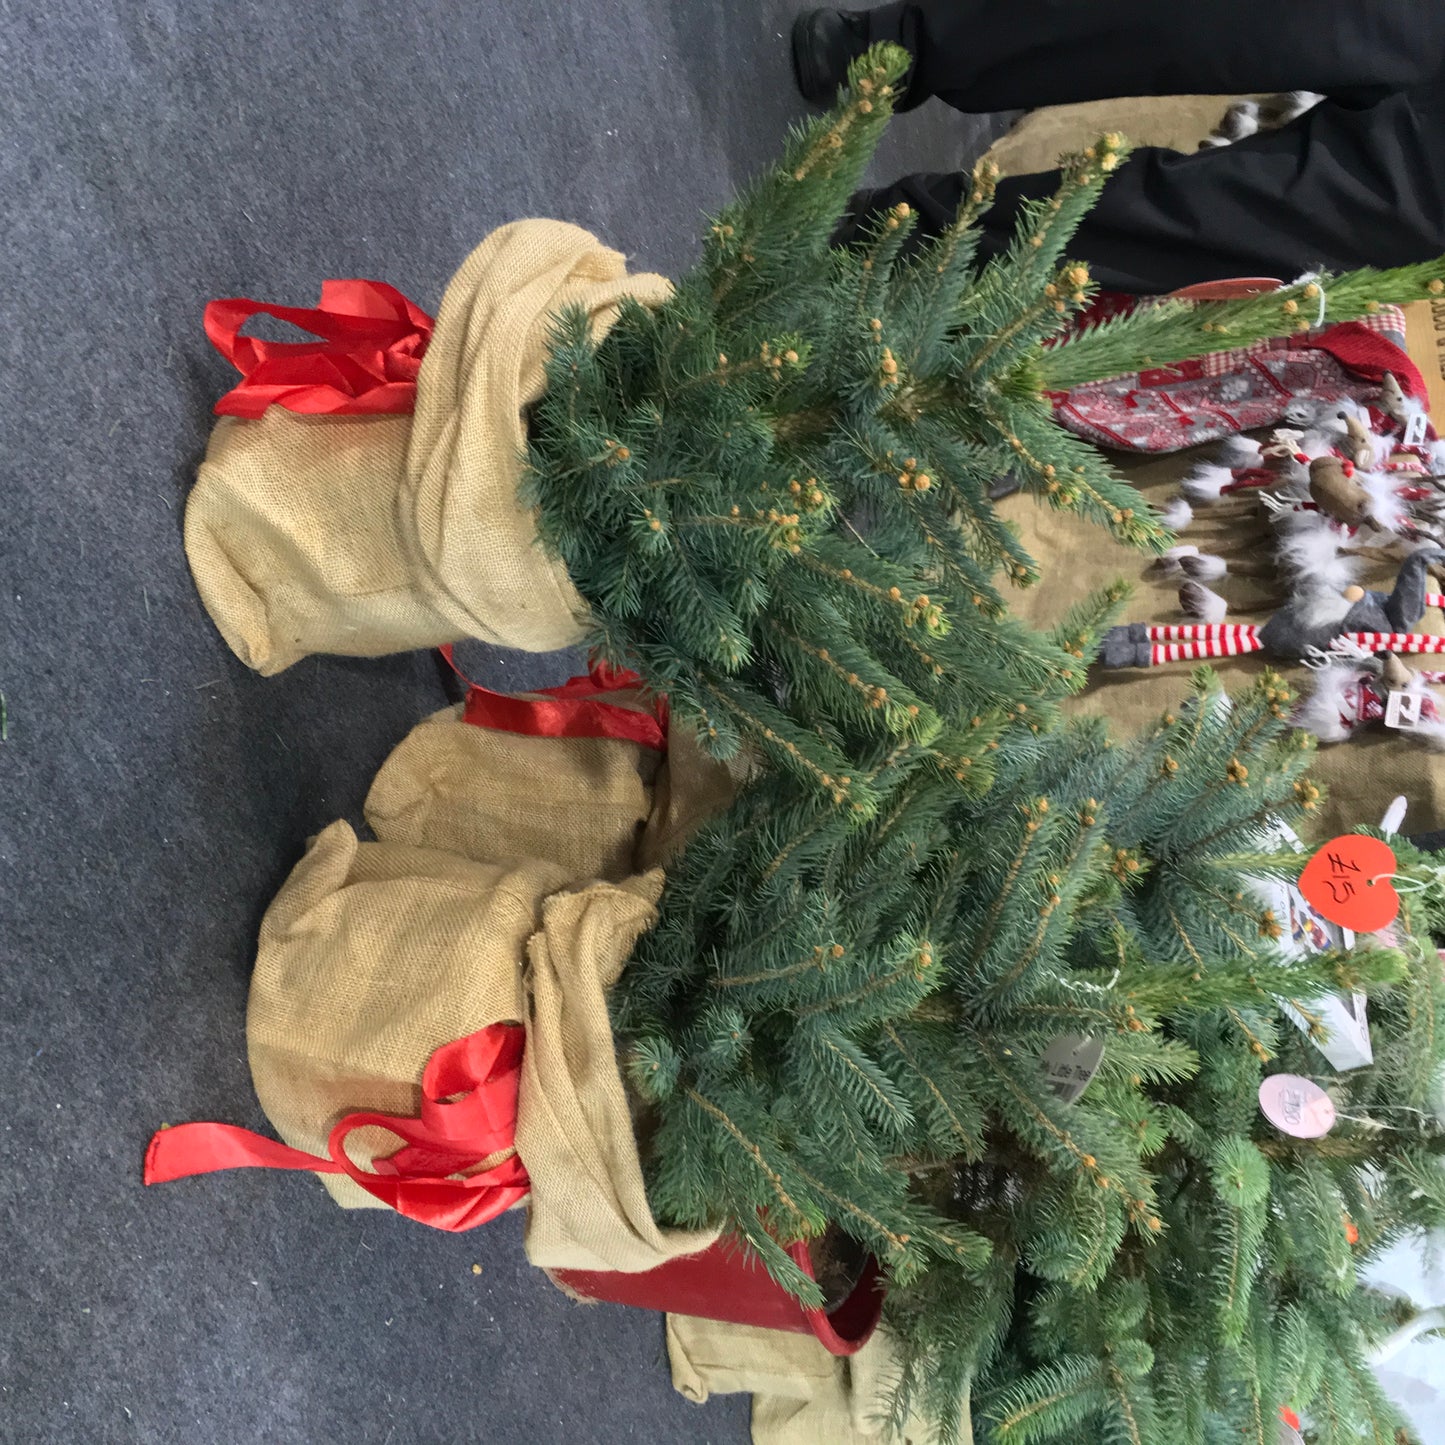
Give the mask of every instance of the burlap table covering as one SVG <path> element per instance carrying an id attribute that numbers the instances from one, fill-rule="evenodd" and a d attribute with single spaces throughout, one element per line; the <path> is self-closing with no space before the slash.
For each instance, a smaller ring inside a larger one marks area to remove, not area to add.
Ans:
<path id="1" fill-rule="evenodd" d="M 472 726 L 448 708 L 416 727 L 382 768 L 366 806 L 382 841 L 360 842 L 349 824 L 337 821 L 315 838 L 263 919 L 248 1015 L 248 1043 L 256 1093 L 286 1143 L 318 1155 L 340 1116 L 360 1109 L 413 1116 L 419 1108 L 421 1071 L 436 1047 L 498 1021 L 517 1020 L 528 1030 L 515 1146 L 532 1180 L 526 1241 L 528 1258 L 539 1267 L 641 1271 L 709 1246 L 717 1232 L 660 1230 L 651 1217 L 606 1001 L 639 936 L 653 923 L 665 876 L 659 866 L 703 819 L 728 805 L 737 771 L 703 758 L 685 733 L 676 729 L 665 759 L 632 742 L 522 737 Z M 363 1164 L 398 1147 L 394 1136 L 370 1128 L 353 1136 L 351 1155 Z M 385 1207 L 344 1176 L 323 1176 L 323 1183 L 343 1207 Z"/>
<path id="2" fill-rule="evenodd" d="M 415 416 L 301 416 L 272 405 L 258 421 L 225 417 L 218 422 L 187 507 L 184 542 L 202 601 L 227 642 L 246 664 L 269 676 L 313 652 L 369 657 L 473 637 L 535 652 L 570 646 L 584 635 L 586 609 L 561 564 L 538 547 L 533 516 L 516 502 L 524 452 L 526 409 L 542 394 L 549 327 L 560 310 L 580 305 L 603 335 L 625 296 L 660 305 L 672 288 L 660 275 L 627 275 L 624 257 L 573 225 L 533 218 L 495 230 L 468 258 L 447 289 L 418 379 Z"/>
<path id="3" fill-rule="evenodd" d="M 1063 154 L 1081 150 L 1106 132 L 1119 132 L 1135 147 L 1153 146 L 1193 153 L 1238 97 L 1227 95 L 1184 95 L 1117 98 L 1041 108 L 1029 112 L 988 150 L 988 155 L 1008 177 L 1052 171 Z"/>
<path id="4" fill-rule="evenodd" d="M 1102 528 L 1018 495 L 1001 503 L 1000 513 L 1019 526 L 1023 544 L 1042 566 L 1043 582 L 1036 588 L 1009 596 L 1013 614 L 1038 627 L 1054 626 L 1073 602 L 1121 577 L 1135 588 L 1120 620 L 1165 624 L 1186 622 L 1178 603 L 1179 579 L 1160 576 L 1148 557 L 1116 544 Z M 1445 827 L 1445 756 L 1398 732 L 1369 727 L 1353 740 L 1320 746 L 1311 774 L 1329 793 L 1314 815 L 1322 837 L 1379 821 L 1394 796 L 1409 798 L 1408 831 L 1415 833 Z M 1066 705 L 1075 714 L 1107 716 L 1117 737 L 1131 736 L 1182 702 L 1194 664 L 1183 662 L 1148 669 L 1092 670 L 1087 689 Z M 1199 508 L 1179 539 L 1236 564 L 1272 563 L 1273 547 L 1269 526 L 1256 498 L 1248 494 Z M 1148 502 L 1159 507 L 1177 494 L 1179 478 L 1214 448 L 1159 457 L 1114 459 Z M 1262 624 L 1285 599 L 1275 580 L 1234 571 L 1210 585 L 1230 600 L 1229 622 Z M 1284 674 L 1300 696 L 1311 686 L 1310 671 L 1302 665 L 1274 663 L 1255 655 L 1209 661 L 1230 690 L 1239 690 L 1271 665 Z M 1363 585 L 1391 589 L 1396 563 L 1372 562 L 1361 579 Z M 1428 609 L 1416 630 L 1434 634 L 1442 632 L 1442 613 Z"/>

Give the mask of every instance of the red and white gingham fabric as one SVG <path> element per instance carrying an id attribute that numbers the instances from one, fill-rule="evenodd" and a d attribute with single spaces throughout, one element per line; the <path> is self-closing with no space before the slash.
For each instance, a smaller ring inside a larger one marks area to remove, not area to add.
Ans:
<path id="1" fill-rule="evenodd" d="M 1173 452 L 1244 431 L 1279 424 L 1292 401 L 1333 403 L 1349 397 L 1366 404 L 1378 398 L 1379 380 L 1355 374 L 1319 343 L 1339 328 L 1275 339 L 1162 368 L 1126 375 L 1052 394 L 1057 419 L 1068 430 L 1105 448 L 1144 453 Z M 1402 365 L 1410 365 L 1403 351 L 1405 324 L 1403 312 L 1393 305 L 1350 325 L 1372 333 L 1399 350 Z M 1086 313 L 1085 325 L 1129 307 L 1107 299 L 1103 310 Z"/>

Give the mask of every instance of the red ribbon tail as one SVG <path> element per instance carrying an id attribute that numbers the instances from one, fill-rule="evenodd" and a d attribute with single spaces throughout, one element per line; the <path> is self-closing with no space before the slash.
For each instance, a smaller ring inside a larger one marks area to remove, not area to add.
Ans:
<path id="1" fill-rule="evenodd" d="M 236 1168 L 260 1168 L 339 1173 L 342 1169 L 331 1159 L 312 1155 L 237 1126 L 214 1123 L 189 1123 L 160 1130 L 151 1138 L 145 1157 L 143 1182 L 147 1185 Z"/>
<path id="2" fill-rule="evenodd" d="M 476 1228 L 525 1199 L 531 1188 L 527 1172 L 514 1147 L 525 1028 L 519 1024 L 501 1021 L 436 1049 L 425 1068 L 420 1119 L 358 1111 L 343 1117 L 332 1130 L 328 1142 L 329 1158 L 320 1158 L 241 1128 L 217 1123 L 189 1123 L 155 1133 L 148 1148 L 142 1177 L 146 1185 L 235 1168 L 268 1168 L 345 1175 L 378 1200 L 417 1222 L 450 1232 Z M 400 1137 L 406 1146 L 368 1171 L 347 1155 L 344 1145 L 350 1131 L 376 1125 Z M 506 1150 L 512 1151 L 489 1168 L 467 1175 L 466 1171 Z"/>
<path id="3" fill-rule="evenodd" d="M 472 725 L 531 736 L 561 738 L 610 738 L 629 741 L 659 752 L 667 750 L 663 726 L 655 716 L 595 700 L 526 699 L 497 693 L 475 686 L 468 693 L 463 720 Z"/>
<path id="4" fill-rule="evenodd" d="M 628 741 L 661 753 L 667 750 L 668 709 L 665 697 L 656 699 L 651 714 L 604 701 L 607 693 L 640 689 L 643 680 L 634 672 L 612 669 L 605 663 L 595 662 L 589 672 L 531 698 L 495 692 L 471 681 L 456 664 L 453 645 L 447 644 L 437 649 L 449 666 L 468 687 L 462 720 L 474 726 L 529 736 L 561 738 L 607 738 Z"/>

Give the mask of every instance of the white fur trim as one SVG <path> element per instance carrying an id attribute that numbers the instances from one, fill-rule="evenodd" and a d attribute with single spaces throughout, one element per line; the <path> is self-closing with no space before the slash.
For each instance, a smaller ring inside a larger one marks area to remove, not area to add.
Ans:
<path id="1" fill-rule="evenodd" d="M 1193 509 L 1189 502 L 1182 497 L 1176 497 L 1164 505 L 1159 512 L 1159 519 L 1166 528 L 1176 532 L 1181 531 L 1189 525 L 1193 518 Z"/>
<path id="2" fill-rule="evenodd" d="M 1211 554 L 1197 554 L 1181 558 L 1179 564 L 1180 568 L 1186 576 L 1196 581 L 1212 581 L 1224 577 L 1228 571 L 1228 565 L 1224 558 Z"/>
<path id="3" fill-rule="evenodd" d="M 1181 587 L 1179 593 L 1180 606 L 1186 615 L 1203 622 L 1216 624 L 1224 622 L 1227 616 L 1227 601 L 1197 581 L 1186 581 Z"/>
<path id="4" fill-rule="evenodd" d="M 1230 467 L 1207 463 L 1203 463 L 1195 467 L 1182 481 L 1181 488 L 1186 497 L 1195 502 L 1207 502 L 1217 500 L 1222 494 L 1223 488 L 1234 479 Z"/>
<path id="5" fill-rule="evenodd" d="M 1239 434 L 1227 438 L 1220 446 L 1216 460 L 1220 464 L 1232 468 L 1256 466 L 1260 464 L 1262 449 L 1260 443 L 1247 435 Z"/>
<path id="6" fill-rule="evenodd" d="M 1401 479 L 1386 473 L 1356 471 L 1356 479 L 1370 497 L 1370 519 L 1379 529 L 1397 535 L 1410 514 L 1408 507 L 1396 494 Z"/>
<path id="7" fill-rule="evenodd" d="M 1330 665 L 1315 673 L 1314 686 L 1309 695 L 1297 708 L 1294 719 L 1296 724 L 1327 744 L 1349 739 L 1352 730 L 1341 721 L 1341 713 L 1348 710 L 1345 701 L 1345 690 L 1360 677 L 1360 668 L 1350 665 Z"/>

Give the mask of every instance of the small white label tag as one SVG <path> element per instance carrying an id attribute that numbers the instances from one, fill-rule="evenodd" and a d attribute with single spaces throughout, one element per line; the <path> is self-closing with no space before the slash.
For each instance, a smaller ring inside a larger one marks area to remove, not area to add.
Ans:
<path id="1" fill-rule="evenodd" d="M 1405 429 L 1401 445 L 1406 447 L 1421 445 L 1426 441 L 1428 426 L 1428 418 L 1424 412 L 1416 412 L 1410 417 Z"/>
<path id="2" fill-rule="evenodd" d="M 1293 1137 L 1307 1139 L 1322 1137 L 1332 1129 L 1336 1120 L 1335 1106 L 1327 1093 L 1312 1081 L 1296 1075 L 1280 1074 L 1266 1077 L 1259 1087 L 1259 1101 L 1262 1112 L 1276 1128 Z"/>
<path id="3" fill-rule="evenodd" d="M 1412 730 L 1419 726 L 1424 693 L 1415 692 L 1394 691 L 1389 692 L 1385 715 L 1385 723 L 1387 727 L 1401 730 Z"/>
<path id="4" fill-rule="evenodd" d="M 1104 1043 L 1100 1040 L 1080 1035 L 1064 1035 L 1052 1042 L 1043 1055 L 1042 1062 L 1047 1080 L 1057 1097 L 1065 1104 L 1073 1104 L 1081 1097 L 1100 1067 L 1104 1052 Z"/>
<path id="5" fill-rule="evenodd" d="M 1338 1071 L 1364 1067 L 1374 1062 L 1369 1031 L 1366 996 L 1358 993 L 1346 996 L 1332 994 L 1303 1001 L 1303 1013 L 1293 1003 L 1280 1000 L 1281 1009 Z M 1281 940 L 1287 951 L 1299 956 L 1355 946 L 1355 934 L 1321 917 L 1293 885 L 1283 885 L 1286 895 L 1287 940 Z M 1325 1037 L 1317 1037 L 1313 1031 L 1317 1023 Z"/>
<path id="6" fill-rule="evenodd" d="M 1382 819 L 1380 826 L 1382 832 L 1388 837 L 1399 832 L 1403 825 L 1408 808 L 1408 801 L 1405 796 L 1401 795 L 1394 798 Z"/>
<path id="7" fill-rule="evenodd" d="M 1366 995 L 1356 993 L 1346 996 L 1329 995 L 1309 1000 L 1302 1005 L 1309 1018 L 1291 1003 L 1281 1001 L 1282 1012 L 1294 1022 L 1334 1067 L 1341 1072 L 1370 1065 L 1374 1060 L 1369 1030 Z M 1317 1039 L 1310 1029 L 1317 1023 L 1325 1036 Z"/>

